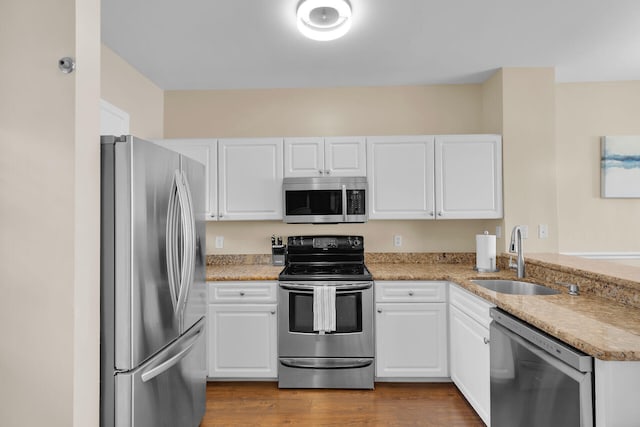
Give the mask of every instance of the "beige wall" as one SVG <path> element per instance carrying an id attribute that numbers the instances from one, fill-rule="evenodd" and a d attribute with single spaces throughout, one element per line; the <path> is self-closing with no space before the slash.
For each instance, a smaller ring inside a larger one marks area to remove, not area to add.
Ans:
<path id="1" fill-rule="evenodd" d="M 31 0 L 3 0 L 0 4 L 0 54 L 6 66 L 0 67 L 0 234 L 0 295 L 0 347 L 0 426 L 98 426 L 99 338 L 99 148 L 98 142 L 99 92 L 99 4 L 98 0 L 43 2 Z M 76 57 L 78 68 L 73 74 L 62 74 L 56 64 L 64 56 Z"/>
<path id="2" fill-rule="evenodd" d="M 440 85 L 428 86 L 302 89 L 203 91 L 166 91 L 165 96 L 165 124 L 164 133 L 166 138 L 302 136 L 379 135 L 439 133 L 471 133 L 480 131 L 481 85 Z"/>
<path id="3" fill-rule="evenodd" d="M 350 234 L 363 235 L 367 252 L 475 252 L 475 236 L 488 229 L 492 234 L 498 221 L 488 220 L 392 221 L 373 220 L 363 224 L 316 225 L 286 224 L 280 221 L 222 222 L 211 221 L 207 223 L 207 254 L 270 253 L 270 238 L 272 234 L 283 236 L 314 234 Z M 224 236 L 224 249 L 215 249 L 215 236 Z M 401 235 L 403 244 L 400 248 L 393 245 L 394 235 Z"/>
<path id="4" fill-rule="evenodd" d="M 483 132 L 502 135 L 503 131 L 503 70 L 498 70 L 482 84 L 482 118 Z M 504 218 L 497 222 L 501 231 L 498 235 L 494 228 L 489 230 L 491 234 L 496 233 L 496 248 L 499 253 L 507 248 L 508 231 L 505 227 L 505 223 Z"/>
<path id="5" fill-rule="evenodd" d="M 405 134 L 477 133 L 482 131 L 482 85 L 441 85 L 425 86 L 359 88 L 301 89 L 217 91 L 167 91 L 165 98 L 165 138 L 292 136 L 382 135 Z M 486 229 L 493 233 L 499 221 L 373 221 L 360 225 L 292 225 L 270 220 L 270 222 L 209 222 L 207 228 L 207 253 L 266 253 L 270 251 L 270 238 L 272 234 L 287 236 L 301 234 L 361 234 L 365 236 L 367 250 L 376 252 L 447 251 L 475 251 L 475 235 Z M 214 236 L 225 236 L 224 249 L 214 249 Z M 393 247 L 393 237 L 396 233 L 403 236 L 403 246 Z"/>
<path id="6" fill-rule="evenodd" d="M 550 68 L 506 68 L 501 71 L 502 85 L 503 184 L 504 190 L 504 217 L 506 242 L 514 225 L 528 225 L 529 237 L 523 244 L 525 252 L 558 252 L 558 217 L 556 187 L 555 120 L 555 83 L 554 70 Z M 547 224 L 549 238 L 539 239 L 537 233 L 538 224 Z"/>
<path id="7" fill-rule="evenodd" d="M 164 114 L 164 91 L 135 69 L 109 48 L 101 44 L 101 98 L 130 114 L 130 133 L 145 139 L 159 139 L 163 137 Z"/>
<path id="8" fill-rule="evenodd" d="M 640 81 L 608 83 L 574 83 L 557 85 L 557 163 L 560 242 L 560 252 L 640 252 L 640 199 L 600 199 L 600 137 L 607 135 L 640 135 Z"/>

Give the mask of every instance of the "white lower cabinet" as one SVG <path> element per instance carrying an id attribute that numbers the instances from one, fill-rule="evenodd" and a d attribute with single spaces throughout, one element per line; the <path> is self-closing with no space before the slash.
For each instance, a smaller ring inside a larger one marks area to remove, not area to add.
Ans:
<path id="1" fill-rule="evenodd" d="M 442 379 L 448 377 L 447 336 L 447 327 L 446 282 L 376 281 L 376 377 L 380 379 Z"/>
<path id="2" fill-rule="evenodd" d="M 208 376 L 213 379 L 222 378 L 277 378 L 277 317 L 276 282 L 209 282 L 208 331 Z"/>
<path id="3" fill-rule="evenodd" d="M 478 414 L 486 424 L 490 426 L 490 358 L 489 325 L 491 321 L 488 310 L 494 305 L 454 284 L 450 284 L 449 334 L 450 338 L 450 375 L 452 380 Z"/>

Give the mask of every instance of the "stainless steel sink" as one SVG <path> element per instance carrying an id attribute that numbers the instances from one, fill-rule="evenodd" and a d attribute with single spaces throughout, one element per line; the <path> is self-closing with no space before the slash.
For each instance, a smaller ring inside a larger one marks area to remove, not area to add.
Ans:
<path id="1" fill-rule="evenodd" d="M 540 285 L 532 283 L 512 280 L 499 280 L 479 279 L 477 280 L 471 280 L 471 282 L 490 290 L 501 293 L 519 295 L 548 295 L 559 294 L 560 291 Z"/>

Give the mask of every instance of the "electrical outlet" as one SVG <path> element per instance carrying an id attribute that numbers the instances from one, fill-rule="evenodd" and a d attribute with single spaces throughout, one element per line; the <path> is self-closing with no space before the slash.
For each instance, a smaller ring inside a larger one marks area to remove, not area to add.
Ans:
<path id="1" fill-rule="evenodd" d="M 395 247 L 399 247 L 402 246 L 402 236 L 400 235 L 394 235 L 394 245 Z"/>
<path id="2" fill-rule="evenodd" d="M 522 225 L 521 228 L 522 238 L 524 239 L 528 239 L 528 225 Z"/>
<path id="3" fill-rule="evenodd" d="M 215 239 L 215 247 L 216 249 L 220 249 L 224 247 L 224 236 L 216 236 Z"/>
<path id="4" fill-rule="evenodd" d="M 500 226 L 496 226 L 495 231 L 496 238 L 501 238 L 502 236 L 502 227 Z"/>
<path id="5" fill-rule="evenodd" d="M 544 239 L 548 238 L 548 225 L 546 224 L 539 224 L 538 227 L 538 238 L 540 239 Z"/>

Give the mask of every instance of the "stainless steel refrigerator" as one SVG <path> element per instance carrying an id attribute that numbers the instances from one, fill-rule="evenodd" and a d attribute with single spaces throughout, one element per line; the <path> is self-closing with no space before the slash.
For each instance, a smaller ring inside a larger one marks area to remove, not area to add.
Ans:
<path id="1" fill-rule="evenodd" d="M 205 410 L 206 369 L 205 342 L 206 287 L 205 280 L 205 174 L 203 165 L 153 143 L 131 136 L 102 136 L 101 144 L 101 427 L 193 427 L 199 425 Z"/>

